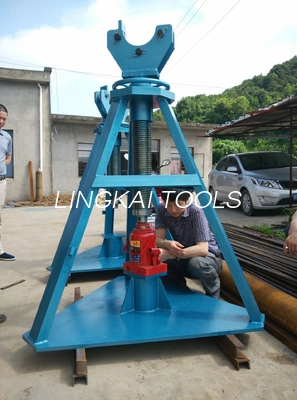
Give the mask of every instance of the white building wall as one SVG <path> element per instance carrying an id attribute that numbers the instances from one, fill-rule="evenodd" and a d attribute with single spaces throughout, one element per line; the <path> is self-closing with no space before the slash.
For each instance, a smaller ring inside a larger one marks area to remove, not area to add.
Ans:
<path id="1" fill-rule="evenodd" d="M 53 115 L 52 118 L 52 161 L 53 183 L 53 193 L 70 194 L 78 188 L 80 180 L 81 179 L 78 174 L 78 143 L 93 143 L 95 138 L 94 129 L 96 129 L 100 118 L 71 116 Z"/>
<path id="2" fill-rule="evenodd" d="M 193 156 L 198 169 L 206 187 L 208 187 L 208 174 L 212 167 L 212 138 L 204 137 L 205 133 L 211 125 L 204 124 L 180 123 L 179 125 L 187 143 L 189 148 L 193 148 L 194 151 Z M 161 139 L 160 148 L 160 160 L 171 159 L 171 148 L 175 145 L 170 133 L 165 122 L 153 122 L 152 139 Z M 170 165 L 161 169 L 161 174 L 170 174 Z"/>

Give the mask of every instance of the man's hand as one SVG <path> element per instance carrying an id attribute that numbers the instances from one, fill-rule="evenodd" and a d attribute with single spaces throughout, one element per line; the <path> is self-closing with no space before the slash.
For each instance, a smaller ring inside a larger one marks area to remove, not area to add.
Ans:
<path id="1" fill-rule="evenodd" d="M 166 248 L 169 252 L 170 254 L 176 258 L 178 258 L 184 256 L 186 253 L 183 245 L 176 241 L 167 241 L 167 248 Z"/>
<path id="2" fill-rule="evenodd" d="M 293 255 L 297 255 L 297 232 L 296 232 L 292 234 L 289 234 L 284 243 L 283 249 L 285 253 L 287 253 Z"/>
<path id="3" fill-rule="evenodd" d="M 297 220 L 295 214 L 297 215 L 297 213 L 295 213 L 291 222 L 290 227 L 288 234 L 288 236 L 285 241 L 284 244 L 283 249 L 284 253 L 287 253 L 293 255 L 297 255 Z"/>
<path id="4" fill-rule="evenodd" d="M 176 241 L 166 240 L 159 239 L 159 244 L 160 246 L 160 241 L 163 245 L 160 249 L 160 257 L 161 261 L 164 261 L 168 259 L 177 259 L 183 257 L 181 256 L 185 256 L 186 252 L 183 245 Z"/>

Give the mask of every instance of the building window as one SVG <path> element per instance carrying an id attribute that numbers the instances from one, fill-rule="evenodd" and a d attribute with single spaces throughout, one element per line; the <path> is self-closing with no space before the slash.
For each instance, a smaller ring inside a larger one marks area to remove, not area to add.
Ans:
<path id="1" fill-rule="evenodd" d="M 186 170 L 182 161 L 179 153 L 176 147 L 171 147 L 171 165 L 170 163 L 171 174 L 185 174 L 186 172 Z M 189 147 L 189 150 L 193 158 L 194 151 L 194 149 L 193 147 Z"/>
<path id="2" fill-rule="evenodd" d="M 78 143 L 78 176 L 81 177 L 83 176 L 84 171 L 87 164 L 88 159 L 92 148 L 92 144 L 82 143 Z"/>
<path id="3" fill-rule="evenodd" d="M 6 177 L 11 178 L 15 177 L 14 176 L 14 167 L 13 150 L 13 144 L 12 147 L 12 155 L 10 164 L 6 166 Z M 9 133 L 12 138 L 12 145 L 13 143 L 13 131 L 11 130 L 5 129 L 7 133 Z"/>
<path id="4" fill-rule="evenodd" d="M 159 173 L 159 168 L 161 164 L 160 155 L 160 140 L 154 140 L 153 138 L 152 143 L 152 168 L 155 172 Z"/>
<path id="5" fill-rule="evenodd" d="M 89 156 L 92 148 L 92 144 L 78 143 L 78 176 L 82 178 Z M 122 138 L 121 146 L 120 150 L 121 154 L 121 174 L 124 175 L 128 174 L 128 144 L 127 140 Z M 152 140 L 152 168 L 154 169 L 160 166 L 160 140 Z"/>

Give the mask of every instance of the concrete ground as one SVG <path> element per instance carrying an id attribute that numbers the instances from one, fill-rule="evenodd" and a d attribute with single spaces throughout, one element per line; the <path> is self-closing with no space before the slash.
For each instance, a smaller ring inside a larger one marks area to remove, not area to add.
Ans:
<path id="1" fill-rule="evenodd" d="M 142 399 L 152 400 L 157 399 L 169 400 L 180 399 L 249 400 L 253 399 L 270 400 L 295 400 L 297 396 L 297 355 L 276 339 L 265 331 L 243 334 L 238 336 L 244 345 L 243 351 L 250 360 L 251 369 L 242 366 L 238 372 L 210 338 L 196 339 L 87 349 L 88 369 L 88 386 L 83 379 L 72 386 L 74 351 L 38 353 L 22 340 L 22 334 L 30 330 L 50 273 L 46 268 L 52 261 L 69 213 L 69 208 L 20 207 L 3 209 L 3 240 L 6 251 L 15 255 L 17 259 L 13 262 L 0 262 L 0 287 L 23 280 L 23 282 L 0 291 L 0 313 L 6 314 L 7 320 L 0 325 L 0 399 L 10 400 L 69 399 L 97 399 L 116 400 L 120 398 L 127 400 Z M 117 275 L 118 271 L 104 272 L 73 274 L 65 289 L 59 310 L 73 303 L 74 288 L 79 286 L 84 297 Z M 256 217 L 246 217 L 237 210 L 224 209 L 218 211 L 221 221 L 241 225 L 267 224 L 284 222 L 285 217 L 272 213 Z M 89 249 L 101 243 L 104 223 L 104 219 L 100 209 L 94 208 L 79 251 Z M 125 230 L 125 209 L 121 207 L 115 212 L 116 230 Z"/>

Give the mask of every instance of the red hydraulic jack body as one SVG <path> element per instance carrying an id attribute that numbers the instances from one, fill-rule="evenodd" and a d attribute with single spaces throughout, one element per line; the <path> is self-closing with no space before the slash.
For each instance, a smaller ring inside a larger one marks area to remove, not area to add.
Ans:
<path id="1" fill-rule="evenodd" d="M 154 230 L 150 228 L 149 223 L 142 223 L 138 222 L 130 235 L 130 240 L 125 244 L 124 251 L 130 254 L 130 261 L 124 263 L 123 271 L 129 274 L 144 277 L 149 277 L 157 275 L 165 275 L 167 272 L 167 264 L 161 262 L 160 255 L 160 249 L 156 247 L 156 235 Z M 130 250 L 126 251 L 128 246 L 130 246 Z"/>
<path id="2" fill-rule="evenodd" d="M 167 264 L 161 262 L 160 255 L 160 249 L 156 247 L 156 238 L 155 231 L 149 225 L 149 223 L 138 222 L 130 235 L 130 239 L 123 249 L 130 255 L 130 261 L 125 262 L 123 268 L 124 274 L 130 277 L 126 296 L 121 310 L 121 314 L 129 313 L 133 311 L 142 312 L 155 312 L 159 310 L 171 311 L 171 307 L 168 300 L 167 295 L 162 283 L 161 277 L 167 274 Z M 128 246 L 131 248 L 127 251 Z"/>

